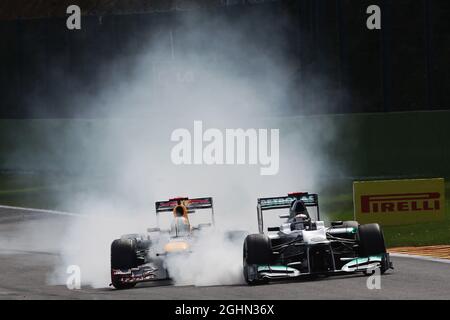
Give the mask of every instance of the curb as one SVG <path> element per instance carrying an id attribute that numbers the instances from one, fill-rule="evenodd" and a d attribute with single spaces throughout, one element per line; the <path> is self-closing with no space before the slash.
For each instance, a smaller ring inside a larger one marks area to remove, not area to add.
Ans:
<path id="1" fill-rule="evenodd" d="M 400 253 L 390 253 L 390 256 L 394 257 L 409 258 L 427 261 L 443 263 L 450 264 L 450 260 L 446 259 L 437 258 L 428 256 L 413 255 Z"/>

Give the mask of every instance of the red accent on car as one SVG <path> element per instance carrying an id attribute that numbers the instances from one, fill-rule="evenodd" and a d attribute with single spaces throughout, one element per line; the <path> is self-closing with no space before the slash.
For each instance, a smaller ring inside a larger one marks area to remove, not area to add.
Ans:
<path id="1" fill-rule="evenodd" d="M 289 195 L 287 196 L 301 196 L 306 195 L 309 193 L 307 192 L 292 192 L 287 194 Z"/>
<path id="2" fill-rule="evenodd" d="M 174 201 L 183 200 L 187 200 L 190 198 L 186 197 L 177 197 L 169 199 L 169 201 Z"/>

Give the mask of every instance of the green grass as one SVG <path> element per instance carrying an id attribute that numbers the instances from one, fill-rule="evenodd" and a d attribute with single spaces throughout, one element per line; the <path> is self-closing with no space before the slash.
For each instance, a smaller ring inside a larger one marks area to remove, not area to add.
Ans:
<path id="1" fill-rule="evenodd" d="M 61 202 L 61 200 L 87 191 L 91 188 L 95 186 L 101 185 L 102 181 L 98 179 L 91 179 L 87 180 L 74 177 L 54 176 L 45 176 L 37 174 L 0 174 L 0 204 L 5 205 L 38 208 L 43 209 L 62 210 L 69 211 L 69 208 L 64 207 L 65 203 Z"/>
<path id="2" fill-rule="evenodd" d="M 388 247 L 409 246 L 417 246 L 443 244 L 450 244 L 450 220 L 448 210 L 444 221 L 424 223 L 420 224 L 399 226 L 387 226 L 383 227 L 385 237 Z M 450 204 L 447 201 L 447 206 Z"/>

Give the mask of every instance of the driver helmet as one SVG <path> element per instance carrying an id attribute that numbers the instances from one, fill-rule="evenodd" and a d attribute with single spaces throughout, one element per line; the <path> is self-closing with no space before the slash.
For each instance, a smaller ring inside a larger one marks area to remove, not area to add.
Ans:
<path id="1" fill-rule="evenodd" d="M 291 205 L 290 210 L 289 219 L 293 221 L 293 220 L 298 221 L 305 221 L 309 219 L 309 215 L 306 207 L 303 201 L 299 200 L 294 200 Z"/>

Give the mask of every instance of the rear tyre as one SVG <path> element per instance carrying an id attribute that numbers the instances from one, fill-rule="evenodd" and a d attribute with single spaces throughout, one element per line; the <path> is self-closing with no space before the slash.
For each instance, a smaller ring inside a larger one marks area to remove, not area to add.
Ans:
<path id="1" fill-rule="evenodd" d="M 136 253 L 136 244 L 135 240 L 131 239 L 118 239 L 113 241 L 111 245 L 111 269 L 127 270 L 138 266 L 138 261 Z M 120 281 L 120 278 L 111 274 L 111 278 L 112 284 L 116 289 L 128 289 L 133 287 L 137 284 L 133 283 L 124 283 Z"/>
<path id="2" fill-rule="evenodd" d="M 387 255 L 386 248 L 383 233 L 380 227 L 377 223 L 370 224 L 360 225 L 358 230 L 359 238 L 359 252 L 361 257 L 367 257 L 377 255 L 381 255 L 385 260 Z M 381 273 L 384 273 L 386 270 L 384 260 L 381 264 Z"/>
<path id="3" fill-rule="evenodd" d="M 267 279 L 257 279 L 257 265 L 270 265 L 272 261 L 272 251 L 271 244 L 269 239 L 266 235 L 260 234 L 253 234 L 247 236 L 244 241 L 243 251 L 243 255 L 244 277 L 246 282 L 250 285 L 254 285 L 261 284 L 269 282 Z"/>

